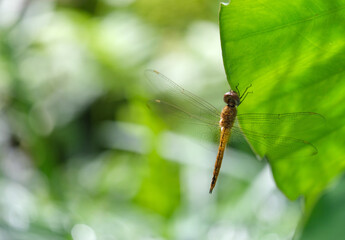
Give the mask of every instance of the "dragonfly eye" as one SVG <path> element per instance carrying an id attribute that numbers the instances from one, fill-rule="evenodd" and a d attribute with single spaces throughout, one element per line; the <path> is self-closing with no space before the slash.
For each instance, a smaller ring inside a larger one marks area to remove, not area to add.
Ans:
<path id="1" fill-rule="evenodd" d="M 235 91 L 231 90 L 231 91 L 224 94 L 224 102 L 228 105 L 232 107 L 237 106 L 240 104 L 240 99 L 238 95 Z"/>

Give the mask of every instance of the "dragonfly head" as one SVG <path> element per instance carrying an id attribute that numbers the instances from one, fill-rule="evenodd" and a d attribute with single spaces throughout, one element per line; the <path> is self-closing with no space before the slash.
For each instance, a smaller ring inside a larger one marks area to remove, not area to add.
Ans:
<path id="1" fill-rule="evenodd" d="M 224 96 L 224 102 L 231 107 L 234 107 L 239 105 L 240 103 L 240 99 L 237 93 L 238 92 L 236 92 L 232 90 L 230 90 L 230 92 L 225 93 Z"/>

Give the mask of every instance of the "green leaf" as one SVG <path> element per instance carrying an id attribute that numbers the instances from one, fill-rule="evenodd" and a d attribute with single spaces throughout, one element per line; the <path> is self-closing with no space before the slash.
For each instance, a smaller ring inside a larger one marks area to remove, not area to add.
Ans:
<path id="1" fill-rule="evenodd" d="M 344 158 L 345 152 L 345 133 L 344 124 L 345 110 L 343 102 L 345 87 L 345 0 L 318 0 L 314 1 L 300 0 L 282 0 L 242 1 L 234 0 L 229 4 L 222 4 L 220 11 L 220 31 L 224 65 L 229 84 L 233 89 L 238 84 L 241 92 L 251 83 L 253 94 L 249 94 L 245 100 L 238 108 L 239 113 L 261 112 L 266 113 L 313 112 L 321 114 L 327 119 L 327 124 L 315 129 L 310 133 L 297 136 L 302 139 L 313 143 L 318 149 L 318 155 L 287 159 L 269 158 L 271 168 L 278 187 L 291 199 L 296 199 L 300 194 L 312 198 L 317 197 L 333 178 L 344 170 L 345 164 Z"/>

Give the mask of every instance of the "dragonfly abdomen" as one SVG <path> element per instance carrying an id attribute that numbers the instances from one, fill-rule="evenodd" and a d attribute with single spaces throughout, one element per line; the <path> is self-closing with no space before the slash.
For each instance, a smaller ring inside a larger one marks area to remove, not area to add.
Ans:
<path id="1" fill-rule="evenodd" d="M 221 128 L 221 133 L 219 147 L 215 164 L 210 190 L 209 192 L 212 193 L 214 187 L 215 187 L 223 159 L 225 148 L 230 137 L 231 131 L 231 129 L 234 123 L 237 113 L 236 107 L 231 107 L 227 105 L 223 109 L 222 113 L 221 114 L 221 119 L 219 123 L 219 124 Z"/>

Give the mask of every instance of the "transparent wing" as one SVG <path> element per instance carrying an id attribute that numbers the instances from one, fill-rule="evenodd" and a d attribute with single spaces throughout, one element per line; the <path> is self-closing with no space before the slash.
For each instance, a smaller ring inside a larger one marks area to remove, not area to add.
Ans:
<path id="1" fill-rule="evenodd" d="M 311 143 L 297 138 L 268 134 L 260 133 L 246 129 L 241 128 L 238 126 L 233 126 L 232 132 L 235 138 L 240 135 L 245 137 L 260 156 L 266 156 L 270 159 L 284 159 L 294 157 L 310 156 L 314 155 L 318 153 L 317 148 Z"/>
<path id="2" fill-rule="evenodd" d="M 319 127 L 325 123 L 325 118 L 321 115 L 316 113 L 310 112 L 297 112 L 295 113 L 274 114 L 264 113 L 254 113 L 238 114 L 237 118 L 242 128 L 247 130 L 254 131 L 269 133 L 274 135 L 279 133 L 283 131 L 289 133 L 288 128 L 292 134 L 301 133 L 312 130 Z"/>
<path id="3" fill-rule="evenodd" d="M 195 138 L 199 144 L 204 148 L 212 151 L 217 150 L 209 145 L 210 142 L 218 144 L 220 134 L 220 130 L 219 126 L 217 122 L 210 121 L 208 118 L 204 118 L 200 115 L 189 112 L 179 106 L 160 100 L 152 100 L 148 102 L 148 107 L 155 112 L 159 112 L 160 114 L 174 131 L 178 132 L 182 132 L 184 134 Z"/>
<path id="4" fill-rule="evenodd" d="M 206 122 L 209 124 L 218 124 L 220 116 L 220 111 L 218 110 L 211 104 L 201 98 L 186 90 L 181 87 L 177 84 L 160 73 L 154 70 L 146 70 L 145 74 L 152 88 L 157 91 L 160 95 L 154 102 L 154 103 L 170 109 L 172 113 L 177 113 L 185 118 L 193 118 L 202 122 Z"/>
<path id="5" fill-rule="evenodd" d="M 219 126 L 217 122 L 211 120 L 216 120 L 216 118 L 204 117 L 200 114 L 198 113 L 194 113 L 185 109 L 184 107 L 164 101 L 165 100 L 155 99 L 157 100 L 152 100 L 147 103 L 150 109 L 153 109 L 157 111 L 157 110 L 165 115 L 169 118 L 173 119 L 174 118 L 184 120 L 185 123 L 187 123 L 203 125 L 211 127 L 219 128 Z"/>

